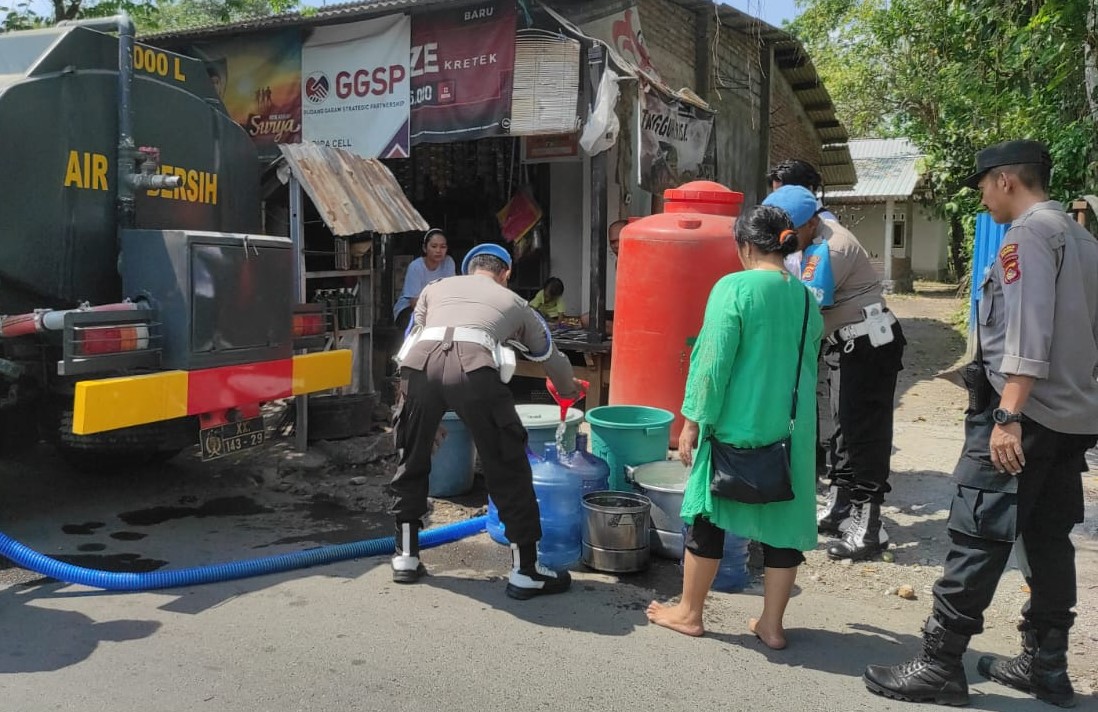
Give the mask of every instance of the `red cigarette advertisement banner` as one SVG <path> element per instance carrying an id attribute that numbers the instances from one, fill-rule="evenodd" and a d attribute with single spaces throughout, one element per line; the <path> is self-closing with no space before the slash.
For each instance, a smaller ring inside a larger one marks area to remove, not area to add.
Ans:
<path id="1" fill-rule="evenodd" d="M 413 144 L 477 139 L 508 134 L 515 52 L 516 9 L 514 0 L 496 0 L 476 5 L 413 16 L 411 58 L 411 138 Z"/>
<path id="2" fill-rule="evenodd" d="M 276 144 L 301 142 L 302 123 L 300 83 L 301 79 L 301 43 L 299 30 L 292 29 L 274 33 L 193 44 L 188 52 L 205 62 L 212 81 L 230 115 L 252 137 L 261 158 L 273 158 L 280 155 Z"/>

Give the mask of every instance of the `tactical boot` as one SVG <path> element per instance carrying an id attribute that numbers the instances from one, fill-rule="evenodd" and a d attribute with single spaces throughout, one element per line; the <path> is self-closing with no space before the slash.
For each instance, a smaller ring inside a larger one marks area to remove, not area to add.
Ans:
<path id="1" fill-rule="evenodd" d="M 927 620 L 924 630 L 922 651 L 916 658 L 900 665 L 890 666 L 869 665 L 862 677 L 869 691 L 892 699 L 914 702 L 931 702 L 944 705 L 962 706 L 969 704 L 969 692 L 962 659 L 970 638 L 947 630 L 932 616 Z"/>
<path id="2" fill-rule="evenodd" d="M 505 592 L 509 597 L 520 600 L 526 600 L 538 596 L 565 592 L 570 588 L 571 580 L 568 571 L 556 572 L 542 565 L 537 559 L 536 544 L 520 545 L 511 543 L 513 566 Z"/>
<path id="3" fill-rule="evenodd" d="M 395 552 L 391 562 L 393 581 L 397 583 L 414 583 L 427 572 L 419 557 L 419 542 L 418 535 L 421 524 L 418 520 L 413 522 L 398 522 L 396 526 L 395 545 Z"/>
<path id="4" fill-rule="evenodd" d="M 1030 692 L 1030 678 L 1033 661 L 1038 649 L 1037 633 L 1026 622 L 1018 626 L 1022 634 L 1022 652 L 1013 658 L 1008 660 L 1001 659 L 995 656 L 985 655 L 978 660 L 977 669 L 981 676 L 1012 688 L 1025 692 Z"/>
<path id="5" fill-rule="evenodd" d="M 1067 632 L 1062 630 L 1051 630 L 1041 636 L 1025 622 L 1020 628 L 1022 632 L 1023 650 L 1019 655 L 1009 660 L 1001 660 L 993 656 L 982 656 L 978 662 L 977 668 L 981 675 L 996 682 L 1033 695 L 1042 701 L 1061 707 L 1073 707 L 1076 701 L 1071 683 L 1067 673 Z"/>
<path id="6" fill-rule="evenodd" d="M 880 504 L 867 502 L 852 505 L 849 522 L 843 525 L 842 538 L 829 546 L 827 550 L 828 557 L 834 560 L 852 559 L 861 560 L 871 558 L 887 547 L 887 535 L 883 529 L 880 517 Z"/>
<path id="7" fill-rule="evenodd" d="M 833 485 L 830 485 L 826 502 L 822 507 L 817 507 L 817 521 L 818 531 L 823 534 L 841 535 L 840 525 L 850 516 L 851 507 L 849 490 Z"/>

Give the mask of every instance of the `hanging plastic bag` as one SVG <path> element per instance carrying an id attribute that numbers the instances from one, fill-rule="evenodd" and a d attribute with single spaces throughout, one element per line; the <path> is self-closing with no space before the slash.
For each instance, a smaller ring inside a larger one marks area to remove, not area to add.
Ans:
<path id="1" fill-rule="evenodd" d="M 580 145 L 587 154 L 595 155 L 608 149 L 615 144 L 620 126 L 615 110 L 619 94 L 618 82 L 620 78 L 607 67 L 603 72 L 596 95 L 595 105 L 589 116 L 579 141 Z"/>

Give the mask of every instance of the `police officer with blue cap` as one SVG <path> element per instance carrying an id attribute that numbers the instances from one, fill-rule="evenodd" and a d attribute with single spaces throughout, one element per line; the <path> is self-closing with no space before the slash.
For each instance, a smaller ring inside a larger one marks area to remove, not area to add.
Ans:
<path id="1" fill-rule="evenodd" d="M 892 451 L 894 398 L 905 342 L 900 324 L 884 303 L 882 284 L 864 248 L 852 233 L 837 222 L 821 217 L 815 196 L 806 187 L 785 184 L 766 197 L 762 204 L 780 207 L 789 214 L 797 232 L 801 254 L 800 264 L 793 267 L 819 302 L 824 322 L 821 370 L 826 370 L 826 394 L 830 403 L 831 420 L 820 418 L 826 444 L 830 482 L 827 502 L 816 511 L 819 532 L 842 537 L 828 545 L 828 558 L 862 560 L 877 555 L 889 542 L 880 517 L 883 498 L 889 491 L 890 460 Z"/>
<path id="2" fill-rule="evenodd" d="M 416 582 L 425 571 L 419 557 L 418 533 L 428 509 L 429 476 L 434 439 L 445 411 L 453 410 L 469 430 L 480 458 L 487 488 L 498 510 L 512 549 L 513 566 L 506 591 L 511 598 L 522 599 L 566 591 L 570 585 L 569 573 L 550 570 L 538 563 L 536 545 L 541 536 L 540 514 L 526 452 L 527 433 L 516 411 L 513 395 L 507 385 L 514 368 L 514 349 L 522 352 L 528 360 L 539 362 L 563 398 L 574 398 L 582 394 L 569 360 L 554 347 L 549 328 L 527 302 L 506 287 L 513 266 L 510 253 L 501 245 L 486 243 L 474 247 L 461 262 L 462 275 L 437 280 L 424 288 L 414 310 L 410 334 L 399 354 L 401 385 L 394 422 L 394 434 L 400 462 L 390 485 L 396 529 L 396 551 L 392 560 L 393 580 L 400 583 Z"/>

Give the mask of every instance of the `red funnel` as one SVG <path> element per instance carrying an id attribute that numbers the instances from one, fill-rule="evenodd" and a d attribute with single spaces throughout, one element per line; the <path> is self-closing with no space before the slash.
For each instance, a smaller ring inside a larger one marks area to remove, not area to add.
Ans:
<path id="1" fill-rule="evenodd" d="M 576 396 L 572 398 L 563 398 L 559 393 L 551 380 L 546 378 L 546 386 L 548 391 L 561 408 L 561 421 L 564 422 L 567 417 L 567 412 L 570 407 L 585 397 L 589 386 L 589 382 L 577 379 L 575 380 L 580 387 L 580 393 Z"/>

